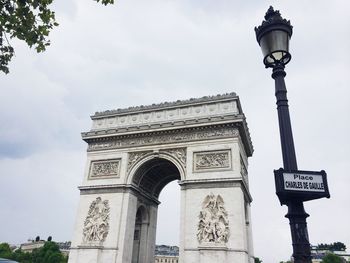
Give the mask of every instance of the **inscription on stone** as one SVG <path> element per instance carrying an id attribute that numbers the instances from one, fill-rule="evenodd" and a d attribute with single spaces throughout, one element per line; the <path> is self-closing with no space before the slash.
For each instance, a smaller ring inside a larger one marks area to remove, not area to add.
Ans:
<path id="1" fill-rule="evenodd" d="M 202 152 L 198 152 L 194 153 L 194 171 L 196 172 L 209 170 L 226 169 L 231 169 L 231 157 L 230 150 L 221 150 L 223 151 Z"/>
<path id="2" fill-rule="evenodd" d="M 120 159 L 115 159 L 111 160 L 93 161 L 91 162 L 89 179 L 98 179 L 102 178 L 119 177 L 120 175 L 119 176 Z"/>

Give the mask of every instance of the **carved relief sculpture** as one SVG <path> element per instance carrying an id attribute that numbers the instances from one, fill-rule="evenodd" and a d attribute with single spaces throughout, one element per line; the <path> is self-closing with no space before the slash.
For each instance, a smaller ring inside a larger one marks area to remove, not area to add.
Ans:
<path id="1" fill-rule="evenodd" d="M 229 236 L 229 225 L 228 216 L 226 211 L 224 207 L 224 203 L 223 198 L 219 195 L 216 196 L 212 193 L 206 197 L 202 205 L 202 210 L 199 215 L 199 219 L 197 236 L 199 243 L 216 243 L 223 244 L 227 243 Z"/>
<path id="2" fill-rule="evenodd" d="M 172 133 L 155 133 L 151 135 L 142 135 L 136 136 L 132 138 L 126 137 L 121 136 L 116 139 L 112 139 L 101 142 L 99 141 L 93 141 L 89 142 L 88 151 L 94 151 L 108 149 L 114 149 L 119 148 L 150 145 L 170 143 L 204 140 L 210 139 L 225 138 L 229 138 L 233 137 L 238 136 L 238 130 L 231 127 L 215 128 L 210 127 L 208 128 L 204 128 L 200 130 L 182 130 Z"/>
<path id="3" fill-rule="evenodd" d="M 195 156 L 194 161 L 195 161 L 194 165 L 195 171 L 213 169 L 230 169 L 231 167 L 230 151 L 226 150 L 227 151 L 218 151 L 202 153 L 194 153 Z"/>
<path id="4" fill-rule="evenodd" d="M 92 202 L 89 209 L 88 214 L 84 222 L 83 235 L 83 243 L 98 242 L 103 242 L 108 235 L 109 227 L 109 219 L 110 209 L 109 205 L 108 200 L 102 201 L 101 197 L 97 197 L 95 201 Z"/>
<path id="5" fill-rule="evenodd" d="M 146 154 L 150 152 L 131 152 L 130 154 L 129 152 L 128 159 L 127 171 L 129 172 L 133 166 L 134 166 L 136 162 L 146 155 Z"/>
<path id="6" fill-rule="evenodd" d="M 175 149 L 167 149 L 163 151 L 166 152 L 173 156 L 175 158 L 180 161 L 184 168 L 186 167 L 186 148 L 179 148 Z"/>
<path id="7" fill-rule="evenodd" d="M 91 179 L 105 177 L 118 177 L 119 175 L 119 170 L 120 160 L 118 159 L 116 160 L 92 161 L 91 163 L 90 176 Z"/>

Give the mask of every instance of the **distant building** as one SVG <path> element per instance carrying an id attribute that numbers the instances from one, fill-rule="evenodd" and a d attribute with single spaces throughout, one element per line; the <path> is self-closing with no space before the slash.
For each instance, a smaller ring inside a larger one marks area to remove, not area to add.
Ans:
<path id="1" fill-rule="evenodd" d="M 155 251 L 155 255 L 161 255 L 178 256 L 179 254 L 179 247 L 177 246 L 158 245 L 157 245 L 156 246 Z"/>
<path id="2" fill-rule="evenodd" d="M 323 258 L 327 255 L 327 254 L 332 253 L 344 259 L 344 262 L 350 262 L 350 253 L 349 253 L 345 251 L 334 251 L 326 249 L 318 249 L 317 246 L 311 246 L 311 249 L 312 263 L 321 263 Z"/>
<path id="3" fill-rule="evenodd" d="M 179 261 L 179 248 L 180 247 L 176 246 L 156 245 L 155 254 L 155 263 L 178 263 Z"/>
<path id="4" fill-rule="evenodd" d="M 70 249 L 71 245 L 71 242 L 69 241 L 65 242 L 56 242 L 56 243 L 59 247 L 60 251 L 66 256 L 70 255 L 69 254 Z"/>
<path id="5" fill-rule="evenodd" d="M 30 253 L 35 249 L 37 249 L 43 247 L 45 243 L 46 242 L 42 240 L 40 241 L 33 241 L 21 244 L 20 247 L 20 249 L 24 252 L 30 252 Z"/>
<path id="6" fill-rule="evenodd" d="M 29 252 L 31 253 L 34 249 L 38 249 L 44 246 L 46 241 L 42 240 L 38 241 L 30 240 L 28 240 L 29 242 L 21 244 L 20 247 L 20 249 L 24 252 Z M 58 246 L 60 251 L 65 255 L 67 256 L 69 253 L 71 242 L 69 241 L 67 242 L 55 242 Z M 0 263 L 2 263 L 1 260 Z"/>

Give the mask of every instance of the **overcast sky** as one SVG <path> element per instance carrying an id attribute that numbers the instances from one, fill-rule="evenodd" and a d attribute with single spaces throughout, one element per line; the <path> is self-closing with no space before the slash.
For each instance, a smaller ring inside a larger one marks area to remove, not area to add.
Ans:
<path id="1" fill-rule="evenodd" d="M 270 263 L 288 259 L 291 254 L 291 241 L 288 220 L 284 218 L 287 208 L 280 206 L 274 190 L 273 170 L 282 166 L 273 81 L 270 70 L 264 69 L 261 52 L 255 38 L 254 26 L 260 24 L 267 9 L 271 4 L 293 23 L 294 31 L 291 41 L 292 61 L 286 67 L 286 78 L 299 170 L 327 170 L 331 199 L 322 199 L 306 203 L 310 240 L 312 244 L 342 241 L 350 248 L 350 145 L 349 141 L 350 119 L 350 21 L 349 16 L 350 4 L 349 0 L 287 1 L 188 0 L 119 0 L 115 5 L 106 7 L 89 0 L 56 0 L 54 7 L 60 26 L 51 33 L 52 46 L 45 53 L 37 54 L 22 43 L 13 41 L 17 54 L 10 65 L 11 74 L 0 76 L 0 170 L 0 241 L 18 244 L 38 235 L 46 239 L 50 234 L 58 241 L 71 240 L 79 195 L 77 188 L 82 180 L 86 156 L 86 144 L 81 140 L 80 132 L 90 130 L 91 124 L 90 115 L 97 111 L 231 92 L 236 92 L 240 97 L 250 130 L 255 150 L 249 161 L 250 190 L 253 197 L 252 216 L 255 255 Z M 173 182 L 161 193 L 157 243 L 178 245 L 179 205 L 179 187 Z"/>

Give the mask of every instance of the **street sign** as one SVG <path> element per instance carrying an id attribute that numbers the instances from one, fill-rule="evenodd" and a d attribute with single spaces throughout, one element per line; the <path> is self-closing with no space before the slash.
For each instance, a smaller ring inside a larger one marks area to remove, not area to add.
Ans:
<path id="1" fill-rule="evenodd" d="M 325 171 L 315 172 L 317 171 L 287 171 L 281 168 L 274 171 L 275 177 L 276 193 L 280 200 L 281 204 L 287 204 L 289 200 L 294 200 L 307 201 L 321 198 L 325 197 L 329 198 L 330 196 L 327 181 L 327 176 Z"/>

